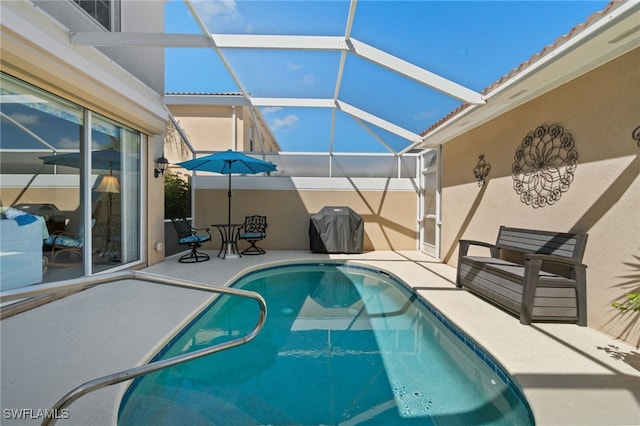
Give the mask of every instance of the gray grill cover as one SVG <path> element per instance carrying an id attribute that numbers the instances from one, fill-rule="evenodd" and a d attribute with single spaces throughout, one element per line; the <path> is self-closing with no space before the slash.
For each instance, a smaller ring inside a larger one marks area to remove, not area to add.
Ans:
<path id="1" fill-rule="evenodd" d="M 316 214 L 311 217 L 309 230 L 310 242 L 310 248 L 312 252 L 321 253 L 363 253 L 364 220 L 349 207 L 339 207 L 325 206 Z"/>

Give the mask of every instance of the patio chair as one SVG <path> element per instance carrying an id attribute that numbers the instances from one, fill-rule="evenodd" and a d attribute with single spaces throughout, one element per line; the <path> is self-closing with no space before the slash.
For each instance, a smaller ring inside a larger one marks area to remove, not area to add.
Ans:
<path id="1" fill-rule="evenodd" d="M 260 241 L 266 237 L 266 233 L 267 223 L 266 216 L 254 215 L 250 216 L 246 216 L 244 225 L 238 237 L 239 239 L 246 240 L 250 245 L 250 247 L 242 251 L 242 254 L 257 255 L 265 253 L 265 250 L 256 246 L 256 242 Z"/>
<path id="2" fill-rule="evenodd" d="M 53 234 L 43 241 L 44 245 L 51 247 L 50 259 L 48 264 L 56 266 L 75 266 L 79 263 L 83 263 L 84 237 L 84 227 L 81 225 L 77 233 L 68 231 L 60 231 Z M 59 258 L 59 256 L 65 252 L 67 261 L 59 261 L 65 257 Z M 93 218 L 90 226 L 93 228 L 96 222 Z M 73 257 L 77 257 L 77 262 L 73 262 Z"/>
<path id="3" fill-rule="evenodd" d="M 171 219 L 175 230 L 178 236 L 178 241 L 180 245 L 186 245 L 191 249 L 190 252 L 180 257 L 179 262 L 182 263 L 196 263 L 210 260 L 210 256 L 205 253 L 198 252 L 197 249 L 201 247 L 201 243 L 211 240 L 211 235 L 208 228 L 193 228 L 185 217 L 179 218 Z M 203 233 L 198 234 L 198 231 L 205 231 L 206 235 Z"/>

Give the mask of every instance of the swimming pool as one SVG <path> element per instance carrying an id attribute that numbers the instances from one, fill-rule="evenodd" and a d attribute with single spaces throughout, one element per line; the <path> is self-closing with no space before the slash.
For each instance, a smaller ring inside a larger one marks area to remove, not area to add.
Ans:
<path id="1" fill-rule="evenodd" d="M 239 279 L 233 286 L 260 293 L 267 300 L 268 314 L 265 326 L 259 335 L 247 344 L 148 375 L 133 382 L 121 402 L 118 426 L 149 424 L 158 425 L 245 425 L 258 424 L 281 425 L 365 424 L 534 425 L 531 410 L 510 376 L 481 348 L 427 303 L 418 298 L 398 279 L 370 268 L 353 265 L 304 264 L 273 267 L 251 273 Z M 165 358 L 235 338 L 248 332 L 257 320 L 258 308 L 254 301 L 222 295 L 217 299 L 165 346 L 154 359 Z"/>

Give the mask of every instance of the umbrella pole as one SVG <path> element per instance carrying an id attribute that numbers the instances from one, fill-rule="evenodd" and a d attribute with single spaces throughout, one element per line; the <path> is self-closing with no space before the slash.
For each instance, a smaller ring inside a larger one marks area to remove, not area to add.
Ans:
<path id="1" fill-rule="evenodd" d="M 232 195 L 231 188 L 231 173 L 229 173 L 228 184 L 228 224 L 230 228 L 231 222 L 231 199 Z"/>
<path id="2" fill-rule="evenodd" d="M 232 197 L 231 184 L 231 168 L 232 162 L 229 162 L 228 185 L 228 224 L 225 235 L 227 240 L 224 244 L 226 245 L 225 250 L 225 254 L 223 258 L 232 257 L 238 257 L 237 247 L 235 241 L 236 241 L 235 230 L 231 224 L 231 201 Z"/>

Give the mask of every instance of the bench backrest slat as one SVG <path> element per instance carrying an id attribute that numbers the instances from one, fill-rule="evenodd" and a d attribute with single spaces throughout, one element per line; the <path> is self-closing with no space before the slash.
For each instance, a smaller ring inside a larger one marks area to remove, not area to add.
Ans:
<path id="1" fill-rule="evenodd" d="M 496 244 L 497 248 L 526 253 L 537 253 L 553 255 L 571 258 L 581 261 L 585 250 L 587 234 L 563 233 L 514 228 L 509 228 L 501 225 Z"/>

